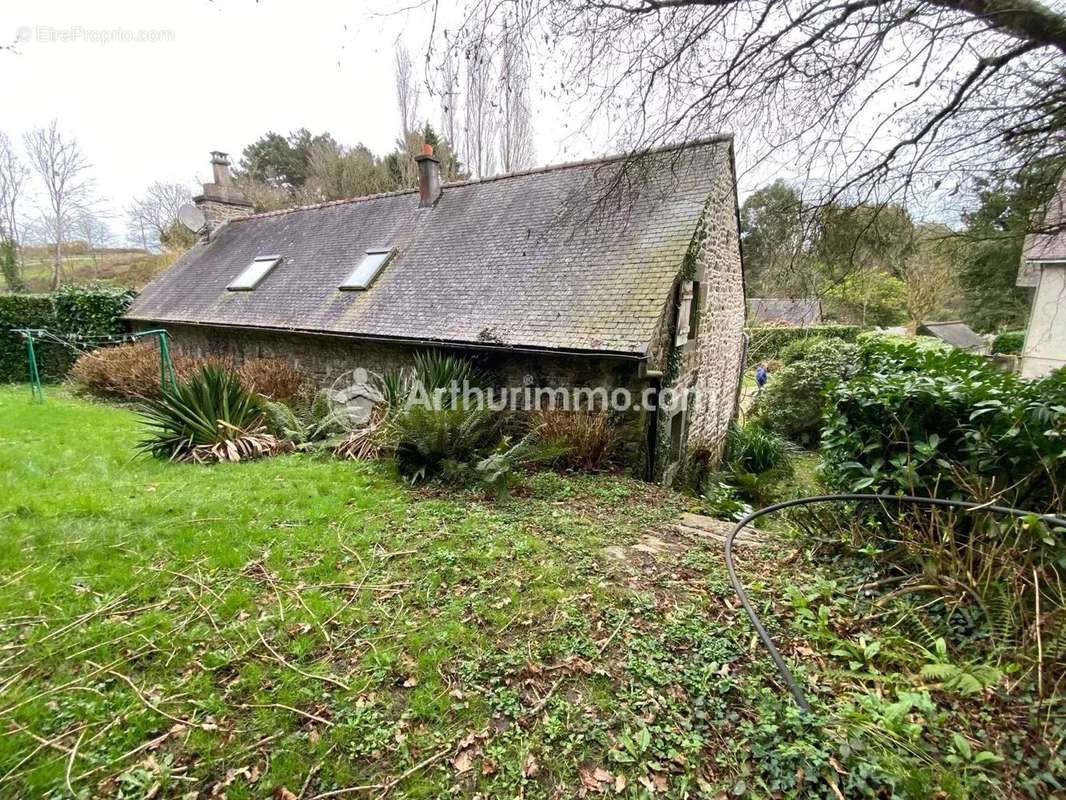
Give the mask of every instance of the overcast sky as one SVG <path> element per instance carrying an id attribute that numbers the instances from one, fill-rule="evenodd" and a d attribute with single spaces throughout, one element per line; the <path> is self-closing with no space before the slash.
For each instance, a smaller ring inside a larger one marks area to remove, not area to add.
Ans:
<path id="1" fill-rule="evenodd" d="M 0 127 L 21 148 L 22 133 L 55 118 L 64 132 L 76 136 L 93 165 L 96 188 L 115 234 L 125 237 L 124 208 L 153 181 L 182 182 L 194 189 L 209 176 L 209 150 L 228 151 L 236 163 L 243 148 L 269 130 L 286 134 L 303 126 L 315 133 L 327 131 L 343 144 L 363 143 L 380 155 L 392 150 L 400 130 L 393 76 L 393 49 L 402 39 L 422 68 L 432 26 L 431 13 L 416 0 L 178 0 L 167 3 L 125 0 L 0 0 L 0 45 L 16 42 L 14 51 L 0 50 Z M 574 122 L 582 116 L 554 101 L 535 82 L 532 88 L 537 165 L 607 154 L 616 148 L 609 131 L 584 128 Z M 789 179 L 795 154 L 774 152 L 775 163 L 751 161 L 758 145 L 736 130 L 741 197 L 779 176 Z M 445 46 L 444 31 L 455 27 L 462 0 L 442 0 L 435 35 L 438 51 Z M 420 115 L 440 128 L 440 102 L 423 91 Z M 911 208 L 921 218 L 952 219 L 953 213 L 923 210 L 918 203 Z M 878 96 L 881 104 L 893 100 L 892 88 Z"/>
<path id="2" fill-rule="evenodd" d="M 401 37 L 417 58 L 424 55 L 431 24 L 426 12 L 389 13 L 388 2 L 318 0 L 299 2 L 272 0 L 178 0 L 166 3 L 125 0 L 4 0 L 0 6 L 0 45 L 18 40 L 16 52 L 0 51 L 0 127 L 20 145 L 22 133 L 55 117 L 63 130 L 76 136 L 93 165 L 97 190 L 114 216 L 113 228 L 124 233 L 122 208 L 151 181 L 180 181 L 194 185 L 208 178 L 210 149 L 229 151 L 236 160 L 243 147 L 270 129 L 284 134 L 300 127 L 332 133 L 342 144 L 364 143 L 380 155 L 393 148 L 399 126 L 393 80 L 393 50 Z M 586 136 L 571 136 L 556 105 L 540 99 L 536 112 L 537 162 L 543 164 L 585 157 L 598 152 Z M 423 95 L 421 114 L 436 125 L 441 115 L 436 101 Z M 157 41 L 115 41 L 115 29 L 130 37 L 146 37 Z M 448 23 L 446 7 L 439 27 Z"/>

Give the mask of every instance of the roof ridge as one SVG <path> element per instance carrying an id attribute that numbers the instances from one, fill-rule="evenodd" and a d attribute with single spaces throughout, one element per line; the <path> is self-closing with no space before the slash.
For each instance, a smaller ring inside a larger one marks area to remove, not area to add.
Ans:
<path id="1" fill-rule="evenodd" d="M 698 139 L 641 150 L 635 150 L 603 156 L 553 164 L 480 178 L 442 183 L 441 189 L 461 187 L 581 167 L 607 163 L 637 156 L 645 156 L 677 150 L 690 149 L 725 142 L 732 142 L 735 136 L 730 133 L 722 133 Z M 234 218 L 230 222 L 237 222 L 274 216 L 295 212 L 311 210 L 418 193 L 418 188 L 413 188 L 386 192 L 267 211 Z"/>

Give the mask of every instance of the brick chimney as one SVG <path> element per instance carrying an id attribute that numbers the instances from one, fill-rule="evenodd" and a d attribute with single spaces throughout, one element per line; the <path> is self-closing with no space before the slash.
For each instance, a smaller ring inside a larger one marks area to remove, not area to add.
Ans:
<path id="1" fill-rule="evenodd" d="M 213 182 L 203 184 L 202 194 L 193 198 L 194 203 L 204 214 L 206 221 L 206 237 L 208 238 L 224 224 L 230 220 L 252 214 L 253 206 L 233 182 L 228 154 L 220 151 L 211 151 L 211 159 Z"/>
<path id="2" fill-rule="evenodd" d="M 440 197 L 441 191 L 440 162 L 433 154 L 433 147 L 429 144 L 422 144 L 422 154 L 415 156 L 418 174 L 418 184 L 420 199 L 420 207 L 432 207 Z"/>

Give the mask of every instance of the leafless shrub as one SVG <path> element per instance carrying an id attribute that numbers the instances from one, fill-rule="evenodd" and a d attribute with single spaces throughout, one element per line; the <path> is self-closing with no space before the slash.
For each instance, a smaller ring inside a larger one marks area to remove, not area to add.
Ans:
<path id="1" fill-rule="evenodd" d="M 131 401 L 161 397 L 161 368 L 159 351 L 155 342 L 136 342 L 112 347 L 101 348 L 82 354 L 74 364 L 69 374 L 70 379 L 85 393 L 99 398 Z M 180 380 L 189 376 L 201 363 L 196 359 L 184 356 L 172 356 L 175 377 Z"/>
<path id="2" fill-rule="evenodd" d="M 295 399 L 302 396 L 304 387 L 308 382 L 307 376 L 287 361 L 280 359 L 260 358 L 247 360 L 240 365 L 237 371 L 243 386 L 270 399 L 290 403 Z"/>

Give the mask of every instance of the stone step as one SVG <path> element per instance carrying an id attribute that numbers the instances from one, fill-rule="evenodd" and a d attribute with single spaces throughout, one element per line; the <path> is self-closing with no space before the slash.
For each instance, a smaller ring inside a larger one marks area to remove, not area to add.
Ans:
<path id="1" fill-rule="evenodd" d="M 726 538 L 735 526 L 734 522 L 691 513 L 683 513 L 675 525 L 675 529 L 680 533 L 692 537 L 708 539 L 724 544 Z M 757 544 L 763 542 L 764 538 L 759 531 L 750 527 L 745 527 L 737 536 L 734 541 L 738 544 Z"/>

